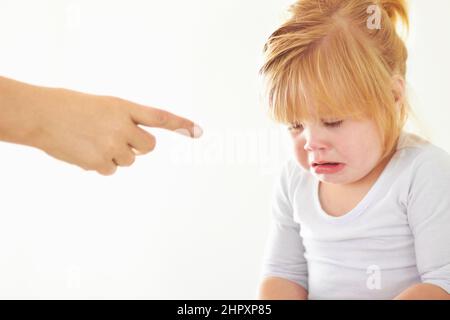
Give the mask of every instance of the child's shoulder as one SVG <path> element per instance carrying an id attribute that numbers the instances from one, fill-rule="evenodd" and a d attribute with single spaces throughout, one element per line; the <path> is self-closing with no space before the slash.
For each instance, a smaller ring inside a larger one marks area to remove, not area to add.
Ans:
<path id="1" fill-rule="evenodd" d="M 434 175 L 439 174 L 450 173 L 450 154 L 442 148 L 419 136 L 411 133 L 403 133 L 400 138 L 397 149 L 400 159 L 405 162 L 405 164 L 409 163 L 413 169 L 413 173 L 427 175 L 432 174 Z"/>

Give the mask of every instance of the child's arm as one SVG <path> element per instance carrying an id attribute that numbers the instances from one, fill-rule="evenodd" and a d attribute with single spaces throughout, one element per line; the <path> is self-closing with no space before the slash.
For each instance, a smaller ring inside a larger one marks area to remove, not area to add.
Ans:
<path id="1" fill-rule="evenodd" d="M 307 300 L 308 296 L 308 292 L 300 285 L 288 280 L 276 277 L 266 277 L 262 282 L 260 286 L 259 291 L 258 299 L 267 300 Z"/>
<path id="2" fill-rule="evenodd" d="M 450 300 L 450 295 L 443 289 L 438 286 L 432 284 L 426 283 L 422 283 L 413 286 L 407 289 L 397 296 L 394 300 Z"/>
<path id="3" fill-rule="evenodd" d="M 417 159 L 417 165 L 414 169 L 415 173 L 409 192 L 407 208 L 408 222 L 414 236 L 416 262 L 422 283 L 411 286 L 397 296 L 396 299 L 450 299 L 450 251 L 448 247 L 450 240 L 450 199 L 447 192 L 450 187 L 450 154 L 436 147 L 431 147 Z"/>
<path id="4" fill-rule="evenodd" d="M 276 188 L 272 205 L 272 216 L 271 229 L 267 243 L 258 295 L 259 299 L 299 299 L 306 300 L 308 297 L 308 276 L 307 263 L 304 256 L 305 250 L 300 232 L 300 224 L 294 221 L 294 216 L 291 199 L 291 184 L 299 178 L 295 169 L 296 164 L 290 161 L 286 165 L 283 169 Z"/>

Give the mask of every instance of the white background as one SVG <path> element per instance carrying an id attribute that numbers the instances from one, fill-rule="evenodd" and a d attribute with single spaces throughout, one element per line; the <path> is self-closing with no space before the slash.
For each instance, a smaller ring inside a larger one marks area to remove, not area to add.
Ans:
<path id="1" fill-rule="evenodd" d="M 131 168 L 120 168 L 114 176 L 104 177 L 55 160 L 39 150 L 0 142 L 0 298 L 43 298 L 247 299 L 255 298 L 270 216 L 270 199 L 274 180 L 282 164 L 290 155 L 290 144 L 285 129 L 272 123 L 268 118 L 261 94 L 262 88 L 258 73 L 262 60 L 262 48 L 266 39 L 284 19 L 286 7 L 293 1 L 228 0 L 116 1 L 0 0 L 0 75 L 39 85 L 71 88 L 92 93 L 114 95 L 144 104 L 161 107 L 194 119 L 201 124 L 205 132 L 202 139 L 193 141 L 165 131 L 148 129 L 158 137 L 158 145 L 153 153 L 139 158 Z M 449 24 L 450 2 L 446 0 L 411 1 L 411 32 L 409 38 L 408 90 L 421 124 L 408 123 L 408 128 L 428 138 L 449 152 L 450 62 Z"/>

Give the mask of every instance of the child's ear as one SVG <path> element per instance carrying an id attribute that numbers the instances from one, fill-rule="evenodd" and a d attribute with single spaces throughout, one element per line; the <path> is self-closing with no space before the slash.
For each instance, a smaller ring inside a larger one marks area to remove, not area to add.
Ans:
<path id="1" fill-rule="evenodd" d="M 392 91 L 395 98 L 395 102 L 396 104 L 401 103 L 403 102 L 405 95 L 405 81 L 403 77 L 397 74 L 393 76 L 393 86 Z"/>

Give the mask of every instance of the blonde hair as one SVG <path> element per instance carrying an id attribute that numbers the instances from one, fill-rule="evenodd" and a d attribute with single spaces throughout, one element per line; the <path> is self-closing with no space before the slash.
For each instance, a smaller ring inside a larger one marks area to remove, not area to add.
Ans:
<path id="1" fill-rule="evenodd" d="M 395 75 L 405 78 L 406 71 L 407 49 L 396 29 L 399 22 L 408 30 L 409 23 L 406 0 L 299 0 L 290 9 L 291 17 L 270 36 L 264 48 L 265 60 L 261 72 L 266 81 L 268 98 L 271 115 L 276 120 L 286 124 L 313 118 L 312 120 L 349 117 L 353 119 L 373 119 L 379 130 L 384 147 L 382 159 L 394 151 L 400 134 L 412 110 L 405 96 L 400 108 L 396 107 L 393 91 L 393 79 Z M 373 26 L 369 23 L 377 14 L 379 18 Z"/>

